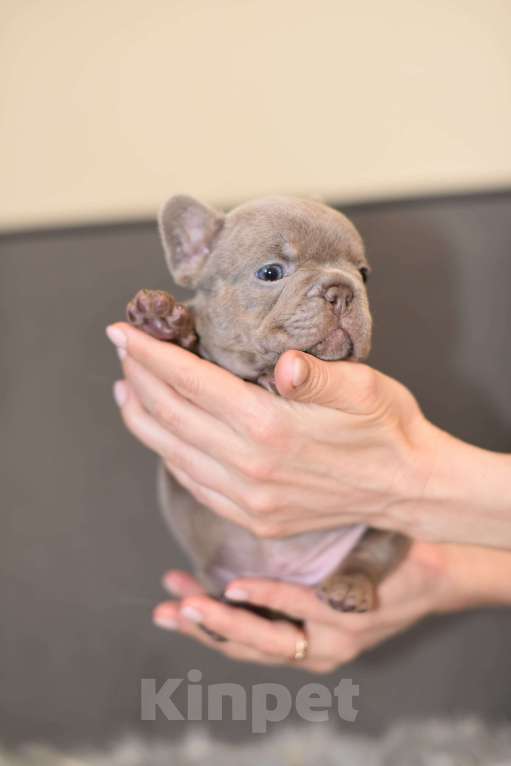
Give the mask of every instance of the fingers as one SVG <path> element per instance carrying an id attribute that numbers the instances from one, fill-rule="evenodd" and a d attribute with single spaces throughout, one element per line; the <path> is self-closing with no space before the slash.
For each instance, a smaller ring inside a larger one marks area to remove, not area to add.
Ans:
<path id="1" fill-rule="evenodd" d="M 114 389 L 123 420 L 129 431 L 147 447 L 162 457 L 169 472 L 201 503 L 220 515 L 240 525 L 261 537 L 276 537 L 302 532 L 303 515 L 297 515 L 296 511 L 310 494 L 311 487 L 301 486 L 299 480 L 282 491 L 265 482 L 245 476 L 238 469 L 226 465 L 200 449 L 179 438 L 144 408 L 130 385 L 123 381 L 117 381 Z M 325 524 L 318 514 L 312 521 L 319 529 Z M 145 393 L 146 398 L 151 399 L 152 393 Z M 346 517 L 345 523 L 351 522 L 351 518 Z M 230 443 L 226 436 L 223 443 Z M 232 451 L 242 452 L 234 447 Z M 314 480 L 310 477 L 309 486 Z M 310 529 L 310 521 L 306 526 Z"/>
<path id="2" fill-rule="evenodd" d="M 359 654 L 365 642 L 370 645 L 374 627 L 370 632 L 369 640 L 361 638 L 368 631 L 363 629 L 364 616 L 345 615 L 346 626 L 360 625 L 354 630 L 343 626 L 343 618 L 319 602 L 322 613 L 333 619 L 333 623 L 322 619 L 317 621 L 309 617 L 311 612 L 317 613 L 315 600 L 311 609 L 307 609 L 306 592 L 311 589 L 284 585 L 279 595 L 285 594 L 303 604 L 308 644 L 306 658 L 297 662 L 294 657 L 298 641 L 304 637 L 302 630 L 285 621 L 271 621 L 257 616 L 244 609 L 228 605 L 208 596 L 198 581 L 188 573 L 179 570 L 168 572 L 163 579 L 164 586 L 174 594 L 181 597 L 181 601 L 161 603 L 154 611 L 154 621 L 158 626 L 168 630 L 177 630 L 216 650 L 233 659 L 272 665 L 286 664 L 315 672 L 328 672 L 352 659 Z M 273 581 L 247 580 L 236 581 L 239 594 L 245 597 L 255 593 L 262 596 L 270 594 L 263 585 L 274 586 Z M 291 616 L 291 609 L 286 600 L 273 598 L 276 608 Z M 222 636 L 225 640 L 220 643 L 202 628 Z M 245 593 L 240 592 L 241 587 L 245 588 Z M 234 590 L 234 583 L 228 590 Z"/>
<path id="3" fill-rule="evenodd" d="M 243 448 L 243 442 L 232 428 L 203 410 L 182 396 L 129 356 L 124 359 L 123 366 L 126 378 L 145 408 L 159 423 L 181 439 L 211 455 L 217 456 L 222 455 L 227 461 L 234 454 L 239 454 Z"/>
<path id="4" fill-rule="evenodd" d="M 182 615 L 235 643 L 250 647 L 259 652 L 280 661 L 285 661 L 294 655 L 297 642 L 302 638 L 302 631 L 290 623 L 286 622 L 273 622 L 253 614 L 246 610 L 227 605 L 216 600 L 202 596 L 196 596 L 185 599 L 180 610 Z"/>
<path id="5" fill-rule="evenodd" d="M 179 597 L 198 595 L 206 592 L 204 588 L 197 579 L 188 573 L 181 570 L 172 570 L 164 574 L 162 581 L 162 585 L 171 595 Z"/>
<path id="6" fill-rule="evenodd" d="M 254 605 L 267 607 L 276 611 L 282 612 L 296 619 L 307 621 L 312 620 L 325 623 L 338 622 L 339 614 L 323 603 L 312 588 L 268 579 L 245 578 L 231 582 L 225 592 L 226 598 L 233 601 L 247 602 Z"/>
<path id="7" fill-rule="evenodd" d="M 126 426 L 144 445 L 158 454 L 165 460 L 170 462 L 179 467 L 198 470 L 203 476 L 214 472 L 216 466 L 213 460 L 193 447 L 182 442 L 165 428 L 143 408 L 136 395 L 128 384 L 123 381 L 117 381 L 114 387 L 114 394 L 121 411 L 121 415 Z"/>
<path id="8" fill-rule="evenodd" d="M 231 500 L 220 493 L 216 491 L 198 483 L 185 472 L 168 463 L 167 468 L 181 485 L 190 492 L 197 501 L 219 515 L 245 528 L 250 528 L 251 526 L 249 518 L 243 510 Z"/>
<path id="9" fill-rule="evenodd" d="M 371 414 L 377 406 L 382 393 L 382 375 L 366 365 L 352 362 L 326 362 L 300 351 L 288 351 L 280 357 L 275 369 L 275 381 L 281 395 L 294 401 L 317 404 L 336 408 L 348 414 L 361 415 Z"/>
<path id="10" fill-rule="evenodd" d="M 172 443 L 172 437 L 168 438 L 168 433 L 159 423 L 144 410 L 138 401 L 136 396 L 125 381 L 115 381 L 113 390 L 115 400 L 120 409 L 121 415 L 128 430 L 147 447 L 163 457 L 166 453 L 170 442 Z"/>
<path id="11" fill-rule="evenodd" d="M 295 512 L 301 494 L 294 487 L 286 493 L 291 504 L 296 493 L 295 502 L 280 522 L 277 518 L 279 493 L 272 493 L 266 485 L 259 486 L 251 479 L 242 476 L 193 446 L 179 439 L 146 411 L 129 385 L 123 381 L 117 381 L 114 390 L 123 420 L 129 431 L 147 447 L 162 457 L 167 468 L 177 481 L 193 495 L 196 500 L 221 516 L 251 531 L 261 537 L 277 537 L 294 532 Z M 303 531 L 298 523 L 296 533 Z M 284 528 L 283 523 L 288 516 L 289 521 Z M 314 521 L 321 527 L 319 517 Z"/>
<path id="12" fill-rule="evenodd" d="M 280 501 L 276 486 L 271 486 L 269 481 L 264 483 L 248 475 L 248 471 L 253 471 L 255 449 L 250 447 L 250 443 L 226 425 L 211 416 L 173 390 L 130 357 L 123 359 L 123 367 L 130 389 L 135 392 L 138 400 L 147 412 L 171 435 L 211 457 L 210 472 L 205 474 L 203 461 L 193 461 L 186 472 L 189 478 L 196 482 L 194 496 L 204 487 L 215 491 L 220 495 L 226 497 L 248 512 L 254 507 L 254 521 L 261 502 L 268 507 L 267 522 L 274 522 L 277 503 L 282 504 L 283 492 Z M 311 479 L 303 486 L 298 486 L 299 482 L 292 480 L 293 486 L 284 492 L 289 508 L 289 522 L 300 516 L 296 511 L 304 497 L 304 492 L 308 493 L 311 488 Z M 254 465 L 257 470 L 257 459 Z"/>
<path id="13" fill-rule="evenodd" d="M 221 515 L 242 524 L 247 524 L 246 516 L 239 506 L 216 490 L 215 487 L 228 487 L 231 492 L 236 493 L 237 484 L 235 477 L 229 474 L 226 468 L 212 458 L 178 439 L 158 422 L 143 408 L 129 385 L 122 381 L 118 381 L 114 388 L 116 399 L 121 411 L 121 415 L 128 430 L 147 447 L 162 457 L 167 467 L 182 485 L 189 489 L 199 502 L 203 502 Z M 200 485 L 193 477 L 200 477 Z"/>
<path id="14" fill-rule="evenodd" d="M 197 356 L 173 344 L 159 341 L 125 323 L 117 323 L 107 328 L 107 335 L 116 346 L 127 350 L 128 354 L 157 377 L 164 381 L 186 398 L 226 423 L 235 424 L 240 419 L 244 422 L 250 422 L 263 399 L 271 401 L 272 395 L 255 386 L 248 384 L 220 367 Z"/>
<path id="15" fill-rule="evenodd" d="M 256 616 L 244 610 L 230 607 L 206 596 L 186 597 L 182 602 L 166 602 L 159 605 L 154 611 L 154 623 L 163 629 L 176 630 L 219 652 L 232 659 L 269 665 L 287 664 L 293 667 L 313 672 L 326 673 L 352 660 L 359 652 L 360 648 L 346 630 L 324 623 L 307 622 L 307 638 L 308 642 L 306 658 L 298 661 L 294 659 L 297 643 L 303 639 L 303 631 L 286 622 L 273 622 Z M 217 641 L 200 626 L 223 637 L 224 641 Z"/>
<path id="16" fill-rule="evenodd" d="M 208 635 L 201 627 L 193 613 L 189 613 L 183 604 L 172 602 L 164 602 L 156 607 L 153 614 L 153 621 L 157 626 L 167 630 L 175 630 L 194 639 L 207 647 L 223 654 L 230 659 L 240 661 L 269 665 L 278 665 L 284 662 L 285 658 L 279 657 L 264 653 L 250 645 L 241 644 L 232 639 L 220 642 Z M 214 602 L 210 599 L 204 599 L 204 602 Z M 204 620 L 204 625 L 213 630 Z M 191 607 L 189 603 L 188 604 L 188 611 Z"/>

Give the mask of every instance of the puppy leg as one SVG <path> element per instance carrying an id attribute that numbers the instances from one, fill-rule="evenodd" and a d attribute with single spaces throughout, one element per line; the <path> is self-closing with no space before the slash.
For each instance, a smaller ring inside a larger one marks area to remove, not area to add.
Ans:
<path id="1" fill-rule="evenodd" d="M 320 584 L 317 591 L 318 597 L 336 610 L 344 612 L 364 612 L 374 609 L 377 604 L 377 586 L 404 558 L 410 546 L 410 540 L 398 533 L 369 529 L 358 545 L 337 570 Z"/>
<path id="2" fill-rule="evenodd" d="M 172 295 L 165 291 L 141 289 L 127 305 L 126 313 L 128 322 L 158 339 L 173 342 L 187 349 L 193 349 L 197 342 L 197 338 L 193 314 L 187 306 L 176 302 Z"/>

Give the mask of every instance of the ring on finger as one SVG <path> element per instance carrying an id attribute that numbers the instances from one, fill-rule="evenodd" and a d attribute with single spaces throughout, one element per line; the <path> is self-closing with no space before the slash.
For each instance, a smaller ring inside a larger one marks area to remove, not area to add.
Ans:
<path id="1" fill-rule="evenodd" d="M 301 633 L 303 634 L 296 640 L 295 649 L 292 660 L 296 662 L 302 661 L 306 658 L 308 653 L 309 643 L 305 633 Z"/>

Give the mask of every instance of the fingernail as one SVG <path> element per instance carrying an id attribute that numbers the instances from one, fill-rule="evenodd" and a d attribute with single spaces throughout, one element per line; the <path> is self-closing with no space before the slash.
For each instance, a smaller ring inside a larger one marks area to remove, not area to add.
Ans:
<path id="1" fill-rule="evenodd" d="M 127 351 L 123 348 L 119 346 L 117 346 L 116 349 L 117 354 L 120 360 L 123 361 L 127 354 Z"/>
<path id="2" fill-rule="evenodd" d="M 125 349 L 127 346 L 127 339 L 125 335 L 119 328 L 112 326 L 108 326 L 106 329 L 106 333 L 111 342 L 116 346 Z"/>
<path id="3" fill-rule="evenodd" d="M 115 401 L 119 407 L 122 407 L 126 401 L 127 397 L 127 390 L 125 382 L 121 380 L 114 382 L 113 390 L 113 394 Z"/>
<path id="4" fill-rule="evenodd" d="M 245 601 L 249 599 L 249 594 L 245 591 L 239 588 L 232 587 L 234 588 L 229 588 L 225 591 L 224 595 L 226 599 L 234 601 Z"/>
<path id="5" fill-rule="evenodd" d="M 185 606 L 180 610 L 180 614 L 190 621 L 195 623 L 199 623 L 203 621 L 203 616 L 200 611 L 193 607 L 189 606 Z"/>
<path id="6" fill-rule="evenodd" d="M 162 580 L 162 584 L 165 589 L 171 594 L 177 596 L 181 596 L 181 591 L 177 585 L 171 580 L 164 577 Z"/>
<path id="7" fill-rule="evenodd" d="M 172 618 L 164 616 L 156 615 L 153 618 L 154 624 L 164 629 L 170 630 L 174 630 L 178 629 L 178 624 L 176 620 Z"/>
<path id="8" fill-rule="evenodd" d="M 307 377 L 308 373 L 308 366 L 304 359 L 300 357 L 293 360 L 291 375 L 291 382 L 294 387 L 298 387 L 304 383 Z"/>

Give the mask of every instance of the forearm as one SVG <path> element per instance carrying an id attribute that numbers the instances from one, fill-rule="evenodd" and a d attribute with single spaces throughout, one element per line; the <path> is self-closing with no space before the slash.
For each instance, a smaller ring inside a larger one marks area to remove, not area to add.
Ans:
<path id="1" fill-rule="evenodd" d="M 422 495 L 414 499 L 411 509 L 397 506 L 395 514 L 405 531 L 415 538 L 437 542 L 453 542 L 511 549 L 511 455 L 495 453 L 475 447 L 455 438 L 428 423 L 420 450 L 423 458 L 430 466 L 429 476 L 424 481 Z"/>
<path id="2" fill-rule="evenodd" d="M 474 546 L 446 546 L 449 550 L 446 571 L 450 592 L 455 595 L 445 603 L 440 611 L 450 611 L 458 609 L 467 609 L 485 606 L 511 606 L 511 552 L 481 548 Z"/>

